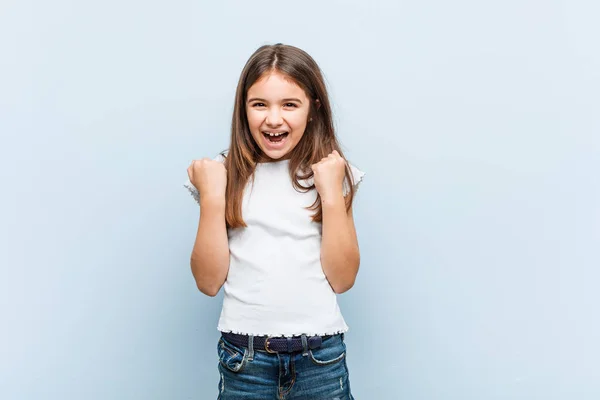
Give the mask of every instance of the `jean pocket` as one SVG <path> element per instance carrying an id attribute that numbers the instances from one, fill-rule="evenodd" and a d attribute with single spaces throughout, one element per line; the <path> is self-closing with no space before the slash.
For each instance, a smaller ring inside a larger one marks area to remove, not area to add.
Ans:
<path id="1" fill-rule="evenodd" d="M 247 350 L 239 347 L 235 346 L 221 338 L 218 343 L 218 351 L 219 361 L 221 365 L 227 369 L 232 372 L 240 372 L 246 363 L 247 361 Z"/>
<path id="2" fill-rule="evenodd" d="M 322 346 L 316 349 L 309 350 L 309 355 L 312 362 L 318 365 L 328 365 L 333 364 L 339 362 L 345 358 L 346 354 L 346 347 L 344 342 L 340 339 L 335 340 L 335 342 L 328 344 L 329 340 L 334 340 L 335 337 L 328 340 L 324 341 Z"/>

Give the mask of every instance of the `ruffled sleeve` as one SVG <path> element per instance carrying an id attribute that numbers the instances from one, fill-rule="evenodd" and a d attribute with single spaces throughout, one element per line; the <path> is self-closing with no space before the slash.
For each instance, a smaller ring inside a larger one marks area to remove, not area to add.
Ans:
<path id="1" fill-rule="evenodd" d="M 183 186 L 188 190 L 190 194 L 196 202 L 200 205 L 200 195 L 198 190 L 192 183 L 189 178 L 186 181 Z M 226 153 L 222 153 L 213 159 L 213 160 L 221 162 L 224 162 L 225 160 Z"/>
<path id="2" fill-rule="evenodd" d="M 362 171 L 353 165 L 349 163 L 348 164 L 350 167 L 352 174 L 352 185 L 354 188 L 355 192 L 358 190 L 359 186 L 363 179 L 366 173 Z M 349 183 L 347 179 L 344 180 L 343 189 L 343 195 L 345 196 L 349 194 L 350 190 L 350 188 Z"/>

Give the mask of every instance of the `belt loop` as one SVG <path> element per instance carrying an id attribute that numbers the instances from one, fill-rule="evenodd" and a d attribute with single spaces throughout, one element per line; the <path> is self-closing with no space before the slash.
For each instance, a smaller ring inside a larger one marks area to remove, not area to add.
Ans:
<path id="1" fill-rule="evenodd" d="M 248 346 L 249 352 L 248 357 L 248 361 L 253 361 L 254 353 L 254 337 L 253 335 L 249 335 L 248 338 Z"/>
<path id="2" fill-rule="evenodd" d="M 302 334 L 301 336 L 303 352 L 302 356 L 308 356 L 308 342 L 306 334 Z"/>

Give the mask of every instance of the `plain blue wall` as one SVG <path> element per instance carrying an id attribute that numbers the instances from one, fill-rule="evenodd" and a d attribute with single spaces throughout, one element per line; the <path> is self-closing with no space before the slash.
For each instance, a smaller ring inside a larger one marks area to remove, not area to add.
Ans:
<path id="1" fill-rule="evenodd" d="M 368 173 L 354 206 L 363 259 L 357 285 L 339 298 L 351 330 L 347 337 L 352 384 L 357 399 L 463 400 L 532 399 L 590 400 L 600 398 L 600 177 L 600 85 L 599 6 L 593 1 L 371 1 L 233 2 L 109 0 L 92 2 L 58 0 L 51 2 L 3 1 L 0 7 L 0 175 L 2 186 L 0 201 L 0 398 L 4 400 L 213 399 L 217 392 L 216 324 L 222 297 L 206 298 L 196 290 L 188 264 L 199 211 L 182 186 L 190 159 L 215 155 L 227 146 L 235 85 L 244 62 L 260 44 L 282 42 L 305 48 L 321 64 L 330 86 L 339 134 L 350 160 Z"/>

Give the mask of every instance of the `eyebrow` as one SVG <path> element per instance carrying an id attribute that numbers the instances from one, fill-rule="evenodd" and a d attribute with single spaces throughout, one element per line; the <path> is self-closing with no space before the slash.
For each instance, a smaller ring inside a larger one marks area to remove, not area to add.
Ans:
<path id="1" fill-rule="evenodd" d="M 285 98 L 287 99 L 283 99 L 282 102 L 297 102 L 301 104 L 302 104 L 302 101 L 300 99 L 296 98 Z M 253 97 L 255 98 L 248 99 L 248 103 L 255 101 L 268 102 L 267 100 L 260 98 L 259 98 Z"/>

